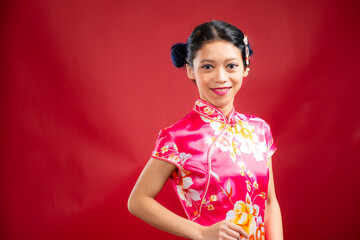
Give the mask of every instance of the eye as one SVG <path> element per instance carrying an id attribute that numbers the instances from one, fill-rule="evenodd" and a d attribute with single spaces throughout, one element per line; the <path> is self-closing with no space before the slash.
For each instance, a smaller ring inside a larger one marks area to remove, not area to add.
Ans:
<path id="1" fill-rule="evenodd" d="M 209 64 L 204 64 L 206 65 L 201 66 L 202 69 L 209 70 L 213 69 L 213 66 Z"/>
<path id="2" fill-rule="evenodd" d="M 227 69 L 228 68 L 232 70 L 233 70 L 238 67 L 238 64 L 231 63 L 227 65 Z"/>

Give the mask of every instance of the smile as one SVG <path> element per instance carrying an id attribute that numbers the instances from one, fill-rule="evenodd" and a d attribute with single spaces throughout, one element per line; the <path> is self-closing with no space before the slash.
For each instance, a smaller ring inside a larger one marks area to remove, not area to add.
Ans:
<path id="1" fill-rule="evenodd" d="M 223 87 L 221 88 L 211 88 L 211 89 L 215 94 L 220 95 L 224 95 L 228 93 L 230 91 L 231 87 Z"/>

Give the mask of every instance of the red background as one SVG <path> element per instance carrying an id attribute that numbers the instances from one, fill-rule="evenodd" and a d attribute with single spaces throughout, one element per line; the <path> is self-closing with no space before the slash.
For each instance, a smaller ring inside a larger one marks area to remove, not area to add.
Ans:
<path id="1" fill-rule="evenodd" d="M 1 14 L 1 162 L 0 239 L 173 239 L 177 238 L 149 226 L 129 213 L 126 206 L 127 198 L 139 174 L 149 157 L 159 130 L 176 121 L 188 113 L 197 97 L 196 87 L 186 76 L 184 70 L 173 68 L 169 55 L 170 46 L 176 42 L 184 42 L 194 27 L 202 22 L 216 19 L 228 21 L 247 33 L 255 52 L 252 62 L 251 72 L 236 101 L 237 111 L 261 116 L 270 123 L 278 149 L 273 159 L 277 194 L 282 210 L 285 239 L 352 239 L 358 237 L 359 193 L 358 171 L 360 166 L 359 81 L 359 5 L 357 1 L 330 0 L 217 1 L 213 0 L 203 1 L 134 1 L 56 0 L 50 1 L 28 0 L 2 1 Z M 184 215 L 172 189 L 167 184 L 158 200 L 179 214 Z"/>

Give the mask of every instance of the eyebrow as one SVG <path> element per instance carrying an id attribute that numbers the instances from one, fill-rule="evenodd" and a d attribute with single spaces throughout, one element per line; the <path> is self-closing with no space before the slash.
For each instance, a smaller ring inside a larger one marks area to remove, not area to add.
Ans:
<path id="1" fill-rule="evenodd" d="M 204 62 L 216 62 L 214 60 L 208 59 L 204 59 L 200 61 L 201 63 Z M 226 61 L 230 61 L 235 60 L 240 61 L 240 59 L 238 58 L 231 58 L 224 60 Z"/>

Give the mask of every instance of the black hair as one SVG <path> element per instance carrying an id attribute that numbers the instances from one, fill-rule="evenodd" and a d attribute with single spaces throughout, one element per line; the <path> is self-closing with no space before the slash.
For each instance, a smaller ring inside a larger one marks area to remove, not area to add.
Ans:
<path id="1" fill-rule="evenodd" d="M 171 51 L 171 55 L 172 61 L 175 66 L 179 68 L 183 67 L 186 63 L 192 66 L 195 55 L 198 50 L 207 43 L 217 40 L 224 40 L 233 43 L 233 45 L 239 48 L 241 52 L 242 58 L 244 64 L 244 68 L 249 67 L 246 60 L 246 52 L 244 40 L 244 36 L 243 32 L 234 26 L 223 21 L 212 20 L 212 21 L 204 23 L 196 27 L 188 38 L 186 43 L 177 43 L 172 46 Z M 253 52 L 248 43 L 249 57 Z"/>

